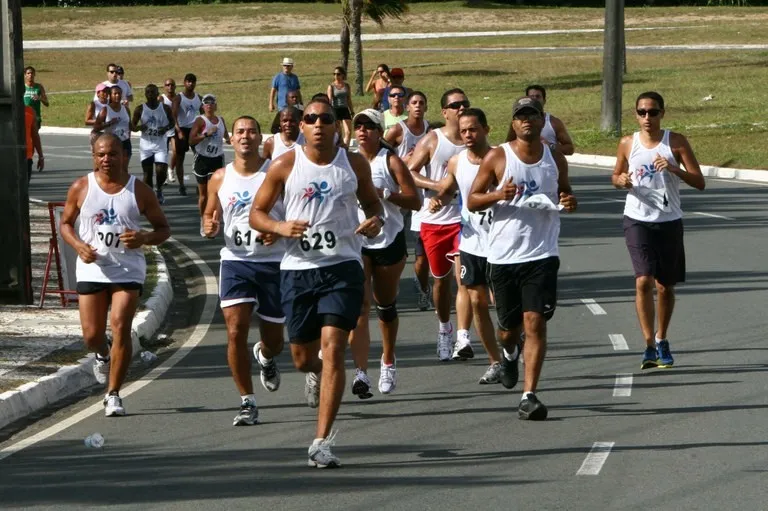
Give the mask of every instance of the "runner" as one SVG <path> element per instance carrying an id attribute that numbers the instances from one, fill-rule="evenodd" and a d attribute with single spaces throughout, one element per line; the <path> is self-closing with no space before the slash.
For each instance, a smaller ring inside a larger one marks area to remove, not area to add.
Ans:
<path id="1" fill-rule="evenodd" d="M 77 251 L 76 273 L 79 310 L 85 344 L 89 350 L 95 353 L 94 375 L 100 384 L 108 383 L 107 393 L 104 399 L 105 415 L 109 417 L 126 415 L 125 408 L 119 394 L 132 358 L 131 326 L 145 279 L 146 265 L 143 246 L 160 244 L 170 236 L 170 230 L 166 218 L 151 188 L 125 172 L 125 153 L 122 149 L 122 141 L 113 134 L 103 134 L 93 143 L 94 171 L 77 179 L 69 189 L 61 222 L 62 238 Z M 139 224 L 143 215 L 151 224 L 153 231 L 142 231 Z M 113 344 L 107 344 L 106 325 L 109 318 Z M 75 233 L 75 220 L 80 217 L 79 231 Z"/>
<path id="2" fill-rule="evenodd" d="M 175 137 L 176 129 L 167 132 L 167 138 L 168 150 L 170 158 L 170 164 L 169 168 L 170 172 L 167 173 L 167 182 L 173 183 L 176 182 L 175 172 L 176 164 Z M 176 81 L 172 78 L 168 78 L 164 80 L 164 92 L 161 97 L 164 104 L 173 110 L 173 102 L 176 96 Z"/>
<path id="3" fill-rule="evenodd" d="M 699 190 L 705 190 L 705 181 L 693 151 L 684 135 L 660 128 L 665 112 L 665 105 L 662 96 L 656 92 L 646 92 L 639 95 L 636 101 L 636 116 L 640 129 L 632 135 L 623 137 L 618 146 L 616 165 L 612 177 L 612 184 L 619 189 L 627 189 L 623 223 L 625 239 L 634 270 L 636 282 L 636 310 L 646 345 L 640 369 L 673 367 L 674 362 L 667 335 L 675 303 L 675 284 L 685 281 L 685 256 L 681 202 L 679 191 L 680 181 Z M 654 286 L 657 292 L 658 324 L 655 330 L 655 310 L 653 296 Z"/>
<path id="4" fill-rule="evenodd" d="M 35 68 L 31 66 L 26 66 L 24 70 L 25 93 L 24 94 L 24 104 L 31 107 L 35 113 L 38 130 L 42 125 L 41 109 L 41 104 L 49 108 L 49 103 L 45 89 L 43 85 L 35 81 L 36 72 Z"/>
<path id="5" fill-rule="evenodd" d="M 390 106 L 390 108 L 384 112 L 384 126 L 385 132 L 402 121 L 408 118 L 408 113 L 405 109 L 406 99 L 406 90 L 404 86 L 400 85 L 393 85 L 389 87 L 388 95 Z"/>
<path id="6" fill-rule="evenodd" d="M 352 134 L 352 116 L 354 109 L 352 102 L 352 96 L 350 87 L 346 81 L 346 72 L 343 67 L 337 66 L 334 70 L 334 78 L 331 84 L 329 84 L 327 91 L 328 98 L 334 108 L 334 112 L 337 120 L 337 131 L 341 133 L 344 145 L 348 148 Z"/>
<path id="7" fill-rule="evenodd" d="M 265 178 L 270 161 L 259 156 L 259 147 L 262 137 L 259 123 L 250 116 L 242 116 L 235 120 L 232 127 L 232 141 L 235 151 L 234 162 L 215 172 L 208 183 L 208 199 L 204 216 L 205 235 L 212 238 L 217 235 L 223 217 L 225 245 L 221 250 L 219 294 L 228 337 L 227 357 L 229 366 L 241 397 L 241 409 L 232 424 L 236 426 L 257 424 L 259 415 L 251 377 L 251 362 L 248 347 L 248 336 L 254 307 L 260 319 L 259 328 L 261 341 L 255 344 L 253 352 L 260 366 L 260 380 L 265 389 L 271 392 L 278 390 L 280 383 L 280 372 L 274 359 L 283 349 L 283 324 L 285 320 L 280 301 L 280 263 L 285 251 L 285 241 L 270 234 L 262 235 L 249 227 L 250 206 L 255 195 Z M 279 221 L 284 219 L 282 204 L 278 202 L 270 212 L 270 216 Z"/>
<path id="8" fill-rule="evenodd" d="M 280 131 L 271 137 L 264 143 L 262 151 L 265 158 L 274 160 L 286 152 L 293 149 L 298 145 L 303 145 L 304 141 L 304 136 L 299 130 L 299 125 L 301 118 L 301 112 L 294 107 L 289 106 L 282 109 L 279 114 L 280 122 Z"/>
<path id="9" fill-rule="evenodd" d="M 118 74 L 118 66 L 113 63 L 107 64 L 107 79 L 102 83 L 108 87 L 119 86 L 122 92 L 121 101 L 126 107 L 133 99 L 133 94 L 131 86 L 124 80 L 119 79 Z M 97 94 L 94 94 L 93 102 L 97 100 Z"/>
<path id="10" fill-rule="evenodd" d="M 103 132 L 95 130 L 95 121 L 96 119 L 109 102 L 110 89 L 102 83 L 97 86 L 96 91 L 97 98 L 95 101 L 91 101 L 87 107 L 85 117 L 85 125 L 92 127 L 92 130 L 89 137 L 91 147 L 95 139 Z"/>
<path id="11" fill-rule="evenodd" d="M 385 141 L 395 148 L 397 156 L 407 164 L 417 143 L 429 132 L 429 124 L 424 118 L 427 108 L 427 97 L 422 91 L 413 91 L 408 98 L 406 109 L 408 113 L 408 117 L 391 127 L 385 134 Z M 410 230 L 416 233 L 415 259 L 413 265 L 415 277 L 414 284 L 418 294 L 418 308 L 423 311 L 428 309 L 432 303 L 431 290 L 429 283 L 429 268 L 420 234 L 421 223 L 418 212 L 414 213 L 408 211 L 406 217 L 406 224 L 410 224 Z M 419 189 L 419 193 L 423 201 L 423 192 Z"/>
<path id="12" fill-rule="evenodd" d="M 217 108 L 216 97 L 212 94 L 207 94 L 202 98 L 203 110 L 203 115 L 198 116 L 191 129 L 189 139 L 191 145 L 195 146 L 194 174 L 198 185 L 198 203 L 201 219 L 201 236 L 206 237 L 203 228 L 203 217 L 208 196 L 207 185 L 212 174 L 218 169 L 224 167 L 224 156 L 223 143 L 231 143 L 224 119 L 216 114 Z"/>
<path id="13" fill-rule="evenodd" d="M 303 110 L 303 105 L 300 104 L 299 99 L 299 95 L 298 91 L 288 91 L 286 98 L 287 104 L 285 108 L 281 109 L 277 112 L 271 124 L 270 133 L 275 134 L 280 131 L 280 114 L 284 109 L 289 107 L 293 107 L 299 110 L 299 117 L 301 117 L 301 113 Z M 299 122 L 297 121 L 297 127 Z"/>
<path id="14" fill-rule="evenodd" d="M 558 150 L 565 155 L 572 155 L 574 152 L 574 144 L 562 120 L 554 116 L 549 113 L 545 113 L 545 122 L 542 131 L 542 137 L 547 145 L 553 150 Z M 525 95 L 540 102 L 544 107 L 546 104 L 546 91 L 544 87 L 540 85 L 531 85 L 526 88 Z M 509 128 L 506 141 L 510 141 L 514 139 L 515 133 L 511 122 Z"/>
<path id="15" fill-rule="evenodd" d="M 471 303 L 475 328 L 488 355 L 490 364 L 484 375 L 479 380 L 479 384 L 495 384 L 501 382 L 501 362 L 493 325 L 489 311 L 489 293 L 487 273 L 488 234 L 492 220 L 492 211 L 488 209 L 471 212 L 466 207 L 471 186 L 476 176 L 482 160 L 491 149 L 487 139 L 489 129 L 485 113 L 479 109 L 469 108 L 459 113 L 459 126 L 462 139 L 467 149 L 449 159 L 445 177 L 441 182 L 441 190 L 430 201 L 430 212 L 437 212 L 452 201 L 456 192 L 460 192 L 462 224 L 459 246 L 460 254 L 455 260 L 458 285 L 467 289 Z"/>
<path id="16" fill-rule="evenodd" d="M 382 145 L 383 121 L 380 113 L 373 109 L 366 109 L 356 115 L 353 121 L 359 152 L 370 164 L 373 182 L 383 203 L 385 223 L 380 234 L 374 238 L 363 240 L 362 256 L 365 274 L 365 288 L 362 308 L 356 327 L 349 337 L 356 369 L 351 391 L 362 400 L 374 396 L 370 391 L 371 384 L 367 374 L 370 345 L 369 317 L 372 296 L 375 302 L 383 348 L 378 388 L 380 393 L 387 394 L 395 390 L 397 381 L 395 347 L 399 324 L 397 313 L 397 300 L 400 278 L 405 265 L 407 253 L 403 218 L 400 208 L 418 210 L 421 206 L 421 200 L 406 165 L 386 146 Z M 360 222 L 366 219 L 361 209 L 358 213 Z"/>
<path id="17" fill-rule="evenodd" d="M 378 235 L 384 223 L 380 216 L 384 210 L 372 182 L 369 165 L 363 156 L 334 145 L 335 119 L 332 106 L 320 101 L 311 101 L 305 108 L 301 129 L 307 141 L 306 145 L 284 154 L 272 164 L 253 204 L 250 219 L 251 227 L 263 233 L 274 233 L 287 238 L 286 253 L 281 263 L 281 293 L 295 368 L 307 374 L 305 392 L 309 406 L 319 407 L 316 437 L 309 449 L 308 465 L 323 468 L 340 466 L 340 460 L 330 451 L 336 433 L 331 430 L 343 395 L 345 383 L 344 359 L 348 336 L 358 320 L 364 289 L 364 278 L 361 255 L 361 235 L 372 238 Z M 278 222 L 267 215 L 279 198 L 284 203 L 287 222 Z M 362 206 L 367 219 L 358 225 L 358 201 Z M 322 346 L 322 359 L 317 355 Z"/>
<path id="18" fill-rule="evenodd" d="M 133 125 L 133 131 L 141 131 L 140 144 L 140 159 L 144 177 L 144 181 L 151 189 L 153 185 L 153 165 L 156 175 L 156 195 L 161 206 L 165 201 L 161 186 L 166 182 L 168 166 L 168 140 L 166 133 L 174 131 L 174 124 L 171 108 L 159 100 L 159 90 L 155 84 L 150 84 L 145 87 L 146 103 L 138 106 L 134 112 L 132 121 Z"/>
<path id="19" fill-rule="evenodd" d="M 45 159 L 43 154 L 41 140 L 39 134 L 37 119 L 34 109 L 25 105 L 25 153 L 27 166 L 28 184 L 31 180 L 34 153 L 37 152 L 38 156 L 37 166 L 38 172 L 43 172 Z"/>
<path id="20" fill-rule="evenodd" d="M 461 226 L 461 213 L 458 203 L 447 204 L 439 211 L 433 214 L 429 210 L 430 199 L 440 190 L 440 182 L 445 176 L 445 170 L 449 159 L 465 149 L 459 130 L 458 117 L 461 112 L 470 107 L 470 103 L 462 89 L 450 89 L 441 96 L 442 115 L 446 123 L 444 127 L 429 132 L 416 146 L 408 165 L 417 186 L 426 190 L 422 209 L 417 214 L 421 223 L 421 236 L 431 272 L 434 279 L 433 294 L 439 322 L 437 353 L 439 360 L 466 359 L 474 356 L 469 334 L 472 313 L 468 295 L 465 288 L 461 287 L 456 295 L 457 327 L 457 341 L 453 343 L 453 325 L 450 320 L 451 285 L 448 277 L 454 264 L 454 257 L 459 254 L 458 245 Z M 419 173 L 428 164 L 429 168 L 426 177 Z"/>
<path id="21" fill-rule="evenodd" d="M 184 89 L 181 94 L 177 94 L 173 101 L 172 110 L 176 128 L 174 147 L 175 147 L 175 171 L 179 186 L 179 194 L 183 196 L 187 195 L 184 179 L 184 164 L 185 156 L 190 147 L 190 131 L 198 115 L 202 113 L 202 101 L 199 94 L 195 92 L 197 78 L 193 73 L 187 73 L 184 78 Z"/>
<path id="22" fill-rule="evenodd" d="M 562 152 L 553 151 L 542 143 L 541 131 L 544 125 L 544 114 L 542 104 L 528 97 L 517 99 L 513 107 L 513 123 L 516 139 L 490 151 L 483 160 L 471 188 L 468 203 L 469 211 L 482 211 L 492 207 L 493 217 L 488 238 L 488 261 L 496 303 L 499 342 L 503 348 L 501 383 L 507 388 L 514 388 L 519 376 L 518 361 L 521 330 L 525 329 L 525 370 L 523 394 L 518 409 L 519 418 L 525 420 L 546 420 L 548 411 L 535 394 L 546 351 L 546 323 L 554 315 L 557 297 L 556 289 L 559 260 L 558 238 L 560 229 L 559 208 L 572 213 L 577 204 L 568 179 L 568 164 Z"/>
<path id="23" fill-rule="evenodd" d="M 102 109 L 94 123 L 94 130 L 98 132 L 101 131 L 114 135 L 120 140 L 125 154 L 125 158 L 121 159 L 125 167 L 124 169 L 127 173 L 132 151 L 132 146 L 130 137 L 132 129 L 130 109 L 122 102 L 122 89 L 118 86 L 114 86 L 109 89 L 109 102 L 107 106 Z"/>

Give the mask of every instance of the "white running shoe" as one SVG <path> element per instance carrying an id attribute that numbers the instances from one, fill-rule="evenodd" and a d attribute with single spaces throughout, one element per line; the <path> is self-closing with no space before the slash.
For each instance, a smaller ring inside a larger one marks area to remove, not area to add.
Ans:
<path id="1" fill-rule="evenodd" d="M 330 434 L 326 438 L 314 440 L 308 451 L 308 466 L 320 468 L 336 468 L 341 467 L 341 461 L 331 451 L 331 447 L 335 444 L 336 430 L 332 430 Z"/>
<path id="2" fill-rule="evenodd" d="M 379 392 L 382 394 L 388 394 L 395 390 L 397 381 L 396 361 L 390 365 L 386 365 L 382 358 L 380 369 L 380 376 L 378 386 Z"/>
<path id="3" fill-rule="evenodd" d="M 233 426 L 242 426 L 258 424 L 258 409 L 256 403 L 249 399 L 242 402 L 239 413 L 233 420 Z"/>
<path id="4" fill-rule="evenodd" d="M 103 358 L 96 354 L 94 358 L 93 370 L 94 376 L 96 380 L 99 384 L 106 384 L 110 371 L 110 357 Z"/>
<path id="5" fill-rule="evenodd" d="M 176 182 L 176 180 L 175 171 L 172 169 L 168 169 L 167 174 L 166 182 L 168 183 L 172 183 Z"/>
<path id="6" fill-rule="evenodd" d="M 352 393 L 362 399 L 368 399 L 374 396 L 373 395 L 370 390 L 371 384 L 369 377 L 363 370 L 356 368 L 355 375 L 352 385 Z"/>
<path id="7" fill-rule="evenodd" d="M 316 408 L 319 406 L 320 394 L 320 388 L 321 374 L 310 372 L 305 374 L 305 389 L 304 393 L 309 407 Z"/>
<path id="8" fill-rule="evenodd" d="M 465 360 L 469 359 L 474 358 L 474 353 L 473 349 L 471 345 L 471 341 L 468 335 L 459 335 L 455 344 L 452 356 L 452 360 Z"/>
<path id="9" fill-rule="evenodd" d="M 270 392 L 274 392 L 279 389 L 281 381 L 281 374 L 274 358 L 270 359 L 266 364 L 261 364 L 261 359 L 259 355 L 262 344 L 263 343 L 259 342 L 253 347 L 253 353 L 256 360 L 260 367 L 260 379 L 264 388 Z"/>
<path id="10" fill-rule="evenodd" d="M 478 383 L 482 385 L 487 384 L 497 384 L 501 383 L 501 364 L 497 362 L 490 365 L 483 376 L 481 378 Z"/>
<path id="11" fill-rule="evenodd" d="M 452 332 L 439 332 L 437 342 L 437 355 L 440 361 L 447 361 L 451 360 L 452 350 Z"/>
<path id="12" fill-rule="evenodd" d="M 126 412 L 121 399 L 119 396 L 120 395 L 112 394 L 106 396 L 103 402 L 105 407 L 105 417 L 125 416 Z"/>

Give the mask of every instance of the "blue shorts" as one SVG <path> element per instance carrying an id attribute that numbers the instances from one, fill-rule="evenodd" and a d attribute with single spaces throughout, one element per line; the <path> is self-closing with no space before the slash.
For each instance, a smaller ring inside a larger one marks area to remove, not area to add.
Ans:
<path id="1" fill-rule="evenodd" d="M 364 273 L 359 261 L 346 261 L 331 266 L 302 270 L 285 270 L 281 272 L 281 286 L 283 310 L 285 314 L 289 340 L 295 344 L 304 344 L 320 339 L 322 326 L 332 326 L 348 331 L 353 330 L 361 313 L 364 285 Z"/>
<path id="2" fill-rule="evenodd" d="M 223 260 L 220 266 L 219 293 L 222 308 L 244 303 L 254 303 L 259 317 L 264 320 L 273 323 L 284 323 L 285 319 L 280 303 L 280 271 L 278 262 L 266 263 L 247 261 Z"/>

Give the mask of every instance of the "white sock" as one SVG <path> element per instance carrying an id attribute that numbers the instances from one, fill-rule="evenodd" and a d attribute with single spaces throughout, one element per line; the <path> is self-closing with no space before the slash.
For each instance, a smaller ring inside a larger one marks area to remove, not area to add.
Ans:
<path id="1" fill-rule="evenodd" d="M 503 352 L 505 357 L 508 361 L 513 361 L 517 358 L 519 350 L 519 349 L 517 345 L 515 345 L 513 353 L 509 353 L 506 349 L 507 348 L 503 348 Z"/>
<path id="2" fill-rule="evenodd" d="M 249 403 L 254 404 L 256 403 L 255 394 L 248 394 L 246 395 L 242 395 L 241 398 L 242 403 L 244 404 L 247 402 L 251 402 Z"/>
<path id="3" fill-rule="evenodd" d="M 269 364 L 272 360 L 273 359 L 268 359 L 264 357 L 260 349 L 258 351 L 258 360 L 261 365 L 265 365 Z"/>
<path id="4" fill-rule="evenodd" d="M 469 330 L 464 329 L 461 329 L 457 330 L 457 338 L 465 338 L 469 341 L 470 334 Z"/>
<path id="5" fill-rule="evenodd" d="M 532 396 L 534 396 L 534 393 L 532 392 L 523 392 L 521 399 L 521 401 Z"/>
<path id="6" fill-rule="evenodd" d="M 444 323 L 443 322 L 439 322 L 439 332 L 442 333 L 452 333 L 453 331 L 453 327 L 451 321 Z"/>
<path id="7" fill-rule="evenodd" d="M 655 342 L 657 345 L 661 342 L 667 339 L 661 339 L 657 337 L 655 338 Z"/>

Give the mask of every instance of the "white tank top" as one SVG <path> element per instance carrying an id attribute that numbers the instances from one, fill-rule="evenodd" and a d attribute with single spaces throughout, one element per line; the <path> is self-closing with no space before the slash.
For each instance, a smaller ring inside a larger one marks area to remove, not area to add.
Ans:
<path id="1" fill-rule="evenodd" d="M 195 120 L 199 113 L 202 102 L 200 97 L 196 92 L 193 99 L 188 99 L 182 92 L 180 95 L 181 96 L 178 114 L 178 121 L 179 127 L 191 128 Z"/>
<path id="2" fill-rule="evenodd" d="M 108 104 L 101 103 L 98 99 L 93 102 L 94 104 L 94 114 L 93 118 L 96 119 L 104 109 L 107 105 Z"/>
<path id="3" fill-rule="evenodd" d="M 405 120 L 398 122 L 402 130 L 402 138 L 401 143 L 396 147 L 397 155 L 401 159 L 413 149 L 418 142 L 428 134 L 429 124 L 426 120 L 423 120 L 424 131 L 419 135 L 413 134 L 408 128 Z"/>
<path id="4" fill-rule="evenodd" d="M 143 283 L 146 275 L 146 262 L 143 249 L 129 249 L 124 247 L 119 237 L 126 230 L 139 230 L 141 217 L 135 195 L 135 177 L 131 176 L 123 189 L 119 193 L 109 194 L 103 191 L 96 180 L 94 171 L 88 174 L 88 189 L 80 211 L 79 238 L 97 250 L 97 257 L 94 263 L 86 264 L 78 256 L 76 264 L 76 277 L 78 282 L 132 282 Z"/>
<path id="5" fill-rule="evenodd" d="M 104 130 L 107 133 L 111 133 L 118 137 L 122 141 L 128 140 L 131 134 L 130 127 L 130 118 L 127 109 L 124 105 L 120 105 L 120 112 L 115 112 L 112 108 L 107 106 L 105 107 L 107 112 L 105 121 L 108 122 L 114 119 L 118 119 L 117 123 L 108 127 Z"/>
<path id="6" fill-rule="evenodd" d="M 381 199 L 384 211 L 383 217 L 385 222 L 379 235 L 373 238 L 363 237 L 362 242 L 364 248 L 371 249 L 380 249 L 388 247 L 402 230 L 404 225 L 403 217 L 400 208 L 396 205 L 388 200 Z M 374 159 L 370 162 L 371 172 L 373 183 L 376 188 L 385 188 L 398 193 L 400 189 L 394 179 L 389 169 L 387 162 L 387 157 L 390 153 L 387 149 L 382 148 Z M 358 211 L 358 218 L 359 222 L 365 221 L 366 217 L 364 211 L 360 208 Z"/>
<path id="7" fill-rule="evenodd" d="M 308 159 L 302 147 L 295 149 L 295 163 L 285 185 L 283 196 L 286 220 L 307 220 L 310 225 L 302 239 L 286 239 L 286 252 L 281 264 L 281 270 L 302 270 L 329 266 L 352 260 L 362 264 L 361 253 L 362 237 L 354 232 L 358 226 L 357 177 L 348 160 L 346 149 L 339 149 L 332 163 L 323 166 L 315 164 Z"/>
<path id="8" fill-rule="evenodd" d="M 681 202 L 679 192 L 680 178 L 668 171 L 656 172 L 653 163 L 654 157 L 659 154 L 670 162 L 677 163 L 669 144 L 670 130 L 664 130 L 662 141 L 653 148 L 645 148 L 640 140 L 639 132 L 634 133 L 632 146 L 628 161 L 629 167 L 628 171 L 633 187 L 628 192 L 625 204 L 624 215 L 639 221 L 650 222 L 663 222 L 672 221 L 682 218 Z"/>
<path id="9" fill-rule="evenodd" d="M 487 241 L 492 219 L 492 212 L 491 208 L 481 211 L 471 212 L 467 208 L 468 197 L 480 165 L 471 163 L 468 158 L 468 150 L 464 150 L 459 155 L 455 175 L 461 197 L 461 221 L 462 225 L 459 248 L 462 251 L 481 257 L 487 257 Z"/>
<path id="10" fill-rule="evenodd" d="M 451 157 L 462 151 L 466 147 L 463 145 L 455 145 L 443 134 L 442 129 L 435 130 L 438 142 L 436 149 L 430 162 L 427 177 L 435 181 L 439 181 L 445 177 L 447 164 Z M 419 212 L 419 219 L 421 223 L 444 225 L 461 223 L 461 214 L 457 197 L 450 204 L 445 206 L 435 213 L 429 212 L 429 200 L 438 194 L 431 190 L 425 190 L 425 194 L 422 208 Z"/>
<path id="11" fill-rule="evenodd" d="M 272 157 L 273 161 L 283 154 L 293 149 L 298 146 L 304 145 L 305 139 L 303 133 L 299 133 L 296 141 L 292 144 L 288 145 L 284 142 L 280 132 L 272 136 L 274 141 L 273 144 Z"/>
<path id="12" fill-rule="evenodd" d="M 203 115 L 198 117 L 204 120 L 205 125 L 202 132 L 209 132 L 214 126 L 218 127 L 217 131 L 211 136 L 206 137 L 195 146 L 196 154 L 204 157 L 215 158 L 223 155 L 224 125 L 222 118 L 218 115 L 216 125 Z"/>
<path id="13" fill-rule="evenodd" d="M 506 165 L 502 183 L 511 178 L 518 187 L 517 196 L 510 201 L 499 201 L 493 208 L 493 219 L 488 238 L 488 262 L 494 264 L 517 264 L 559 255 L 558 242 L 560 227 L 559 211 L 554 210 L 545 210 L 520 206 L 530 196 L 544 195 L 555 205 L 559 204 L 558 191 L 558 168 L 549 148 L 545 145 L 541 160 L 533 164 L 526 164 L 519 159 L 507 142 L 500 146 L 505 151 Z"/>
<path id="14" fill-rule="evenodd" d="M 167 95 L 163 94 L 161 95 L 162 101 L 165 105 L 167 105 L 171 110 L 173 106 L 173 100 L 168 97 Z M 171 138 L 174 136 L 175 130 L 169 130 L 170 131 L 166 132 L 166 138 Z"/>
<path id="15" fill-rule="evenodd" d="M 556 133 L 551 123 L 551 117 L 549 113 L 545 113 L 545 123 L 540 136 L 550 144 L 557 143 Z"/>
<path id="16" fill-rule="evenodd" d="M 232 163 L 228 164 L 225 168 L 223 181 L 218 192 L 218 196 L 223 212 L 223 228 L 225 240 L 225 245 L 220 252 L 221 260 L 229 260 L 263 262 L 281 262 L 285 251 L 285 240 L 281 238 L 271 245 L 265 246 L 262 240 L 258 237 L 260 233 L 249 226 L 249 218 L 252 202 L 258 190 L 266 178 L 266 171 L 272 160 L 266 160 L 259 171 L 250 176 L 245 176 L 237 172 Z M 285 219 L 282 202 L 278 200 L 269 215 L 276 220 L 281 221 Z"/>
<path id="17" fill-rule="evenodd" d="M 141 125 L 147 127 L 146 131 L 141 132 L 140 143 L 140 150 L 146 152 L 162 152 L 166 151 L 166 139 L 167 137 L 165 133 L 158 133 L 158 130 L 169 127 L 170 123 L 169 119 L 165 111 L 163 102 L 159 102 L 158 106 L 152 110 L 146 103 L 142 106 Z"/>

